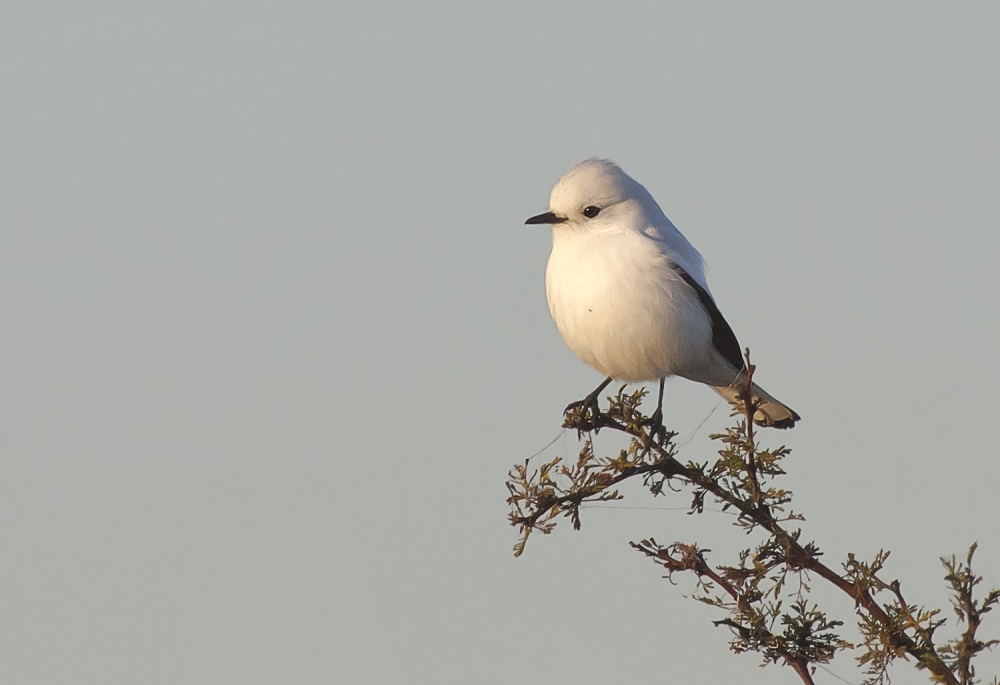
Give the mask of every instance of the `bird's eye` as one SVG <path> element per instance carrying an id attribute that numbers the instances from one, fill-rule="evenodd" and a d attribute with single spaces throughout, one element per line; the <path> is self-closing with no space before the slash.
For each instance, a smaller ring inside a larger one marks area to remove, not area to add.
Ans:
<path id="1" fill-rule="evenodd" d="M 583 211 L 584 216 L 588 218 L 592 218 L 597 216 L 601 210 L 599 207 L 592 205 L 586 207 Z"/>

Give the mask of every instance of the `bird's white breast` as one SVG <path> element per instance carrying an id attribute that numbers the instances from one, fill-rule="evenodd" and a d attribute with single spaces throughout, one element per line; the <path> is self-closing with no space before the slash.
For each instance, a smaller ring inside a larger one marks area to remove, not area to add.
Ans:
<path id="1" fill-rule="evenodd" d="M 553 249 L 546 269 L 546 290 L 550 312 L 565 342 L 582 360 L 602 373 L 618 380 L 634 382 L 652 380 L 672 375 L 697 376 L 700 368 L 715 363 L 709 358 L 711 347 L 711 323 L 697 296 L 670 265 L 670 261 L 659 242 L 638 232 L 604 232 L 557 226 L 554 231 Z"/>

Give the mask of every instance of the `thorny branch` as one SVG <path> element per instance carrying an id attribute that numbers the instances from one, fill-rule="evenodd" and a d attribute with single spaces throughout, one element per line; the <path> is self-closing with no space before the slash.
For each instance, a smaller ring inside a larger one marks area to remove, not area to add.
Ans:
<path id="1" fill-rule="evenodd" d="M 974 656 L 998 643 L 976 638 L 983 616 L 1000 602 L 998 589 L 977 602 L 972 593 L 981 580 L 970 568 L 975 544 L 964 563 L 943 559 L 958 620 L 967 626 L 961 635 L 939 646 L 934 632 L 945 623 L 938 611 L 908 604 L 897 579 L 886 583 L 880 576 L 889 552 L 881 552 L 869 563 L 849 555 L 840 573 L 821 561 L 822 551 L 813 543 L 800 541 L 801 530 L 788 525 L 804 518 L 788 508 L 793 494 L 772 484 L 784 472 L 779 463 L 791 453 L 786 447 L 759 449 L 752 419 L 761 402 L 752 396 L 753 365 L 746 350 L 747 374 L 739 393 L 738 424 L 712 437 L 723 445 L 714 464 L 678 461 L 674 433 L 650 425 L 639 409 L 645 390 L 626 394 L 624 386 L 611 398 L 607 412 L 584 407 L 567 412 L 563 426 L 577 430 L 584 443 L 575 465 L 565 465 L 559 457 L 532 470 L 527 461 L 512 468 L 508 483 L 511 524 L 521 532 L 514 554 L 520 556 L 532 531 L 551 533 L 560 515 L 568 517 L 579 530 L 581 504 L 621 499 L 617 485 L 638 476 L 654 496 L 662 494 L 665 485 L 691 489 L 690 514 L 703 513 L 707 495 L 738 516 L 735 524 L 749 533 L 761 529 L 768 537 L 753 549 L 742 549 L 738 566 L 711 566 L 704 556 L 709 550 L 678 542 L 663 547 L 651 538 L 631 545 L 664 567 L 669 577 L 678 572 L 693 572 L 698 582 L 697 600 L 728 611 L 729 617 L 714 623 L 732 630 L 731 649 L 736 652 L 754 651 L 762 655 L 765 663 L 782 662 L 792 667 L 804 683 L 812 683 L 812 665 L 828 663 L 839 650 L 859 648 L 858 661 L 866 668 L 868 685 L 881 685 L 888 681 L 888 667 L 898 658 L 913 659 L 918 669 L 927 670 L 933 682 L 960 685 L 975 684 Z M 855 646 L 840 638 L 835 629 L 842 625 L 805 600 L 809 589 L 802 575 L 811 573 L 825 580 L 852 598 L 863 643 Z M 631 436 L 630 445 L 615 457 L 600 457 L 594 454 L 592 435 L 605 428 Z M 782 604 L 789 596 L 784 586 L 790 574 L 798 577 L 799 585 L 789 609 Z"/>

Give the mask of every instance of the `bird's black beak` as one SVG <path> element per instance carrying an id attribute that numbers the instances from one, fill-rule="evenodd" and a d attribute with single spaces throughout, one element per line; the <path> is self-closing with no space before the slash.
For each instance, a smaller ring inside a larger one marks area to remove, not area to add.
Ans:
<path id="1" fill-rule="evenodd" d="M 539 224 L 558 224 L 567 221 L 567 217 L 561 217 L 552 212 L 548 212 L 528 218 L 525 222 L 526 225 Z"/>

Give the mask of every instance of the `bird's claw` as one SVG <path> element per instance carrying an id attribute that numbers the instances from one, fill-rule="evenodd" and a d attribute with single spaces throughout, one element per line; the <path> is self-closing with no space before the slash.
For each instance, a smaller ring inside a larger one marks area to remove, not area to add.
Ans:
<path id="1" fill-rule="evenodd" d="M 573 402 L 567 405 L 564 411 L 565 423 L 566 427 L 577 427 L 584 423 L 593 423 L 601 413 L 599 406 L 599 394 L 594 393 L 581 400 Z"/>
<path id="2" fill-rule="evenodd" d="M 641 425 L 650 428 L 650 439 L 653 441 L 662 441 L 666 436 L 667 432 L 663 424 L 663 418 L 662 409 L 658 407 L 652 415 L 642 421 Z"/>

